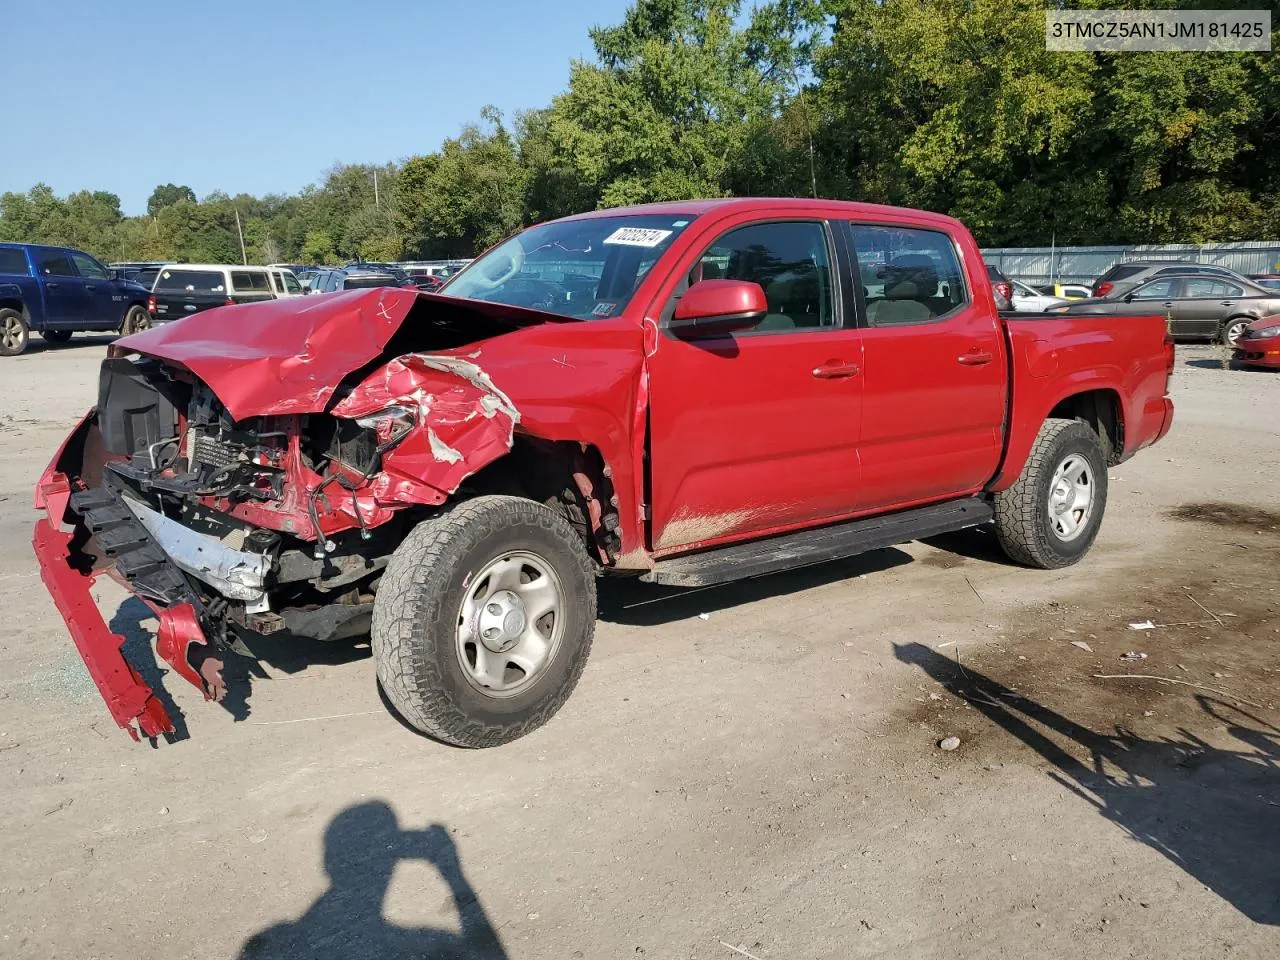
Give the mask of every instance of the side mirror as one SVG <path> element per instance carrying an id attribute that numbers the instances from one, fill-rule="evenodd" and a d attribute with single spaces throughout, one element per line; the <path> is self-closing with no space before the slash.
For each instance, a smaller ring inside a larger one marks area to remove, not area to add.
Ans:
<path id="1" fill-rule="evenodd" d="M 692 285 L 679 301 L 669 326 L 672 333 L 682 339 L 693 339 L 723 335 L 752 328 L 762 321 L 768 313 L 767 301 L 762 287 L 754 282 L 723 279 L 701 280 Z"/>
<path id="2" fill-rule="evenodd" d="M 1123 301 L 1126 303 L 1132 303 L 1134 299 L 1134 295 L 1131 293 L 1129 293 L 1124 296 Z"/>

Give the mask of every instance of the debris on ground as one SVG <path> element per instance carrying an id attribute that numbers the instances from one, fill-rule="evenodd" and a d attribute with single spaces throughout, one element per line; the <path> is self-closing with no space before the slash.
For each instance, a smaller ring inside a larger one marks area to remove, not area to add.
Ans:
<path id="1" fill-rule="evenodd" d="M 1119 658 L 1123 661 L 1127 661 L 1131 662 L 1145 660 L 1148 656 L 1145 652 L 1135 651 L 1128 651 Z"/>
<path id="2" fill-rule="evenodd" d="M 1087 652 L 1093 652 L 1092 648 L 1087 642 L 1079 640 L 1073 640 L 1069 643 Z"/>
<path id="3" fill-rule="evenodd" d="M 1133 630 L 1148 630 L 1155 629 L 1156 625 L 1150 620 L 1139 622 L 1133 622 L 1129 623 L 1129 628 Z"/>
<path id="4" fill-rule="evenodd" d="M 937 745 L 941 750 L 950 752 L 956 750 L 960 746 L 961 742 L 959 738 L 954 736 L 950 736 L 941 740 Z"/>

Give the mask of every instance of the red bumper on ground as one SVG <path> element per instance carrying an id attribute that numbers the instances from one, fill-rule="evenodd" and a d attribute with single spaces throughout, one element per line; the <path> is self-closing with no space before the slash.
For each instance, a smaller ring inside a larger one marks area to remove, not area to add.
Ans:
<path id="1" fill-rule="evenodd" d="M 136 740 L 140 735 L 153 738 L 174 732 L 174 726 L 161 703 L 124 658 L 120 648 L 125 638 L 111 632 L 89 591 L 97 575 L 81 573 L 71 565 L 69 550 L 72 535 L 58 530 L 44 517 L 36 523 L 32 542 L 43 580 L 91 676 L 116 722 Z"/>

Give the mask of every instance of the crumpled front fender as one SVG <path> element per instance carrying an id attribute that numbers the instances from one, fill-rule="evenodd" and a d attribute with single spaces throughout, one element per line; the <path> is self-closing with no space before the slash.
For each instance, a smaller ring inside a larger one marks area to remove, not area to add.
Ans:
<path id="1" fill-rule="evenodd" d="M 409 354 L 392 361 L 372 375 L 332 409 L 336 416 L 353 419 L 370 416 L 395 405 L 414 410 L 417 426 L 383 457 L 382 469 L 370 482 L 370 490 L 379 502 L 441 503 L 470 475 L 510 451 L 520 415 L 512 401 L 477 363 L 463 357 Z"/>

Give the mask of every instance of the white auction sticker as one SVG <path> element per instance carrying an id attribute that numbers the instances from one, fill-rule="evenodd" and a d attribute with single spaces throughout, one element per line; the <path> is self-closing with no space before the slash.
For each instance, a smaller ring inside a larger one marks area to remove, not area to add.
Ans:
<path id="1" fill-rule="evenodd" d="M 603 240 L 603 244 L 625 245 L 651 248 L 656 246 L 672 234 L 672 230 L 629 227 L 620 227 Z"/>

